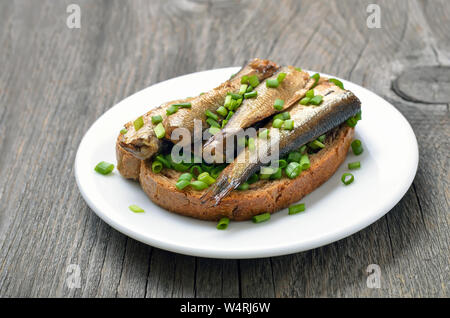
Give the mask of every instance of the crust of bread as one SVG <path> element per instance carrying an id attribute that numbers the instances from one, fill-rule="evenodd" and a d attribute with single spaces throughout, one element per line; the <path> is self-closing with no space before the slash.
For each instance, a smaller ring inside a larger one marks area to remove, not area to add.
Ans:
<path id="1" fill-rule="evenodd" d="M 190 189 L 180 191 L 175 186 L 180 173 L 173 170 L 164 169 L 160 174 L 153 173 L 151 169 L 151 162 L 138 160 L 140 165 L 138 170 L 135 158 L 127 154 L 117 146 L 118 167 L 121 174 L 128 178 L 135 179 L 137 173 L 142 188 L 151 200 L 158 205 L 170 211 L 187 216 L 205 220 L 218 220 L 223 217 L 227 217 L 232 220 L 238 221 L 247 220 L 253 216 L 266 212 L 274 213 L 298 201 L 316 189 L 333 175 L 345 159 L 354 135 L 354 129 L 343 125 L 328 136 L 325 142 L 326 147 L 317 153 L 310 156 L 311 168 L 302 172 L 300 176 L 294 179 L 283 178 L 279 180 L 259 181 L 251 185 L 249 189 L 244 191 L 234 191 L 226 197 L 216 206 L 211 206 L 201 203 L 200 198 L 204 192 Z"/>
<path id="2" fill-rule="evenodd" d="M 117 168 L 120 174 L 124 177 L 128 179 L 138 180 L 139 178 L 141 164 L 141 160 L 135 157 L 121 146 L 120 143 L 123 137 L 119 135 L 116 142 L 116 150 Z"/>

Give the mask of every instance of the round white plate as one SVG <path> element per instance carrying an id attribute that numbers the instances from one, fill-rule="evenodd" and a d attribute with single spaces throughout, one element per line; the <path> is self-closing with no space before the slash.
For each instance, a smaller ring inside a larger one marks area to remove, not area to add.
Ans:
<path id="1" fill-rule="evenodd" d="M 124 179 L 116 170 L 110 175 L 104 176 L 94 172 L 94 166 L 101 161 L 116 163 L 115 150 L 116 137 L 125 122 L 133 120 L 153 107 L 166 101 L 195 95 L 213 88 L 240 69 L 232 67 L 195 73 L 175 78 L 149 87 L 125 99 L 103 114 L 90 128 L 80 143 L 75 162 L 75 175 L 80 192 L 88 204 L 100 218 L 119 231 L 137 240 L 162 249 L 195 256 L 219 258 L 250 258 L 276 256 L 303 251 L 325 245 L 348 236 L 366 227 L 387 213 L 404 195 L 413 181 L 418 166 L 418 147 L 414 133 L 406 119 L 388 102 L 364 88 L 342 79 L 345 86 L 360 98 L 362 105 L 362 120 L 357 124 L 356 137 L 363 142 L 364 153 L 355 157 L 350 151 L 344 163 L 326 183 L 302 200 L 306 205 L 306 211 L 296 215 L 288 215 L 287 209 L 276 212 L 268 222 L 255 224 L 250 221 L 230 223 L 226 231 L 217 230 L 215 222 L 202 221 L 174 214 L 154 204 L 141 189 L 138 183 Z M 362 169 L 352 171 L 356 179 L 350 186 L 344 186 L 340 180 L 342 174 L 347 171 L 347 163 L 360 160 Z M 144 209 L 146 213 L 133 213 L 127 207 L 134 203 Z"/>

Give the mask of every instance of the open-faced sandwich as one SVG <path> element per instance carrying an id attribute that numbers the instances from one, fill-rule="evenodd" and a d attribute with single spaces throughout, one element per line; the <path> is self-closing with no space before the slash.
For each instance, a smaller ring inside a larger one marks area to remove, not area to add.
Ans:
<path id="1" fill-rule="evenodd" d="M 356 123 L 361 117 L 360 101 L 352 92 L 345 90 L 341 82 L 336 79 L 321 78 L 319 74 L 310 75 L 298 68 L 290 66 L 280 66 L 269 60 L 253 59 L 236 74 L 216 88 L 197 96 L 165 103 L 125 125 L 118 137 L 116 145 L 117 167 L 123 177 L 139 181 L 142 188 L 153 202 L 170 211 L 205 220 L 223 220 L 223 225 L 230 220 L 246 220 L 253 217 L 256 222 L 267 219 L 270 214 L 293 204 L 318 187 L 332 176 L 345 159 L 352 141 Z"/>

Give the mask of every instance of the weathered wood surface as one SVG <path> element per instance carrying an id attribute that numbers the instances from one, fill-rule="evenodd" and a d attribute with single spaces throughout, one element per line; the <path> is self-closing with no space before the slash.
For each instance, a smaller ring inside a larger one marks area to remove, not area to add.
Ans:
<path id="1" fill-rule="evenodd" d="M 449 229 L 449 143 L 450 139 L 448 73 L 450 62 L 450 3 L 446 0 L 422 1 L 225 1 L 190 0 L 114 1 L 20 1 L 0 0 L 0 296 L 101 297 L 270 297 L 340 296 L 347 297 L 448 296 L 450 276 Z M 310 251 L 287 256 L 253 260 L 217 260 L 183 256 L 146 246 L 119 233 L 100 220 L 87 206 L 77 189 L 73 175 L 73 164 L 76 150 L 83 135 L 96 118 L 118 101 L 147 86 L 172 77 L 197 71 L 240 64 L 246 59 L 256 55 L 340 76 L 367 87 L 393 103 L 409 120 L 417 136 L 420 149 L 419 169 L 413 185 L 393 210 L 373 225 L 350 237 L 330 245 Z M 441 67 L 443 82 L 416 82 L 410 78 L 395 80 L 415 67 Z M 80 5 L 82 13 L 81 29 L 66 28 L 66 6 L 74 2 Z M 380 290 L 366 287 L 366 267 L 372 263 L 380 265 L 382 277 Z M 381 29 L 369 29 L 366 25 L 368 3 L 374 2 L 381 6 Z M 81 288 L 69 289 L 66 283 L 68 264 L 79 264 L 81 271 Z M 412 92 L 420 87 L 432 90 L 422 94 Z"/>

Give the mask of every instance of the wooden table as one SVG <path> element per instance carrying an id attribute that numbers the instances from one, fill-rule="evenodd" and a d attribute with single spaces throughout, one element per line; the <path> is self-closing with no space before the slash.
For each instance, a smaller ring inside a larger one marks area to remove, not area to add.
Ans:
<path id="1" fill-rule="evenodd" d="M 450 3 L 446 0 L 423 1 L 227 1 L 188 0 L 166 1 L 58 1 L 0 0 L 0 296 L 79 297 L 305 297 L 394 297 L 431 296 L 448 297 L 450 256 L 449 203 Z M 330 245 L 310 251 L 287 256 L 252 260 L 220 260 L 183 256 L 147 246 L 125 236 L 113 229 L 95 215 L 80 196 L 73 174 L 75 153 L 82 137 L 90 126 L 102 113 L 124 98 L 152 84 L 187 73 L 216 68 L 240 65 L 250 57 L 262 57 L 340 76 L 368 88 L 391 102 L 410 122 L 418 138 L 420 153 L 419 169 L 413 184 L 403 199 L 383 218 L 359 233 Z M 368 28 L 366 7 L 372 2 L 377 2 L 381 9 L 381 28 Z M 72 2 L 81 7 L 81 28 L 68 29 L 66 8 Z M 379 264 L 381 271 L 381 288 L 368 288 L 366 268 L 370 264 Z M 81 288 L 69 288 L 67 281 L 71 274 L 68 264 L 77 264 L 80 270 Z"/>

